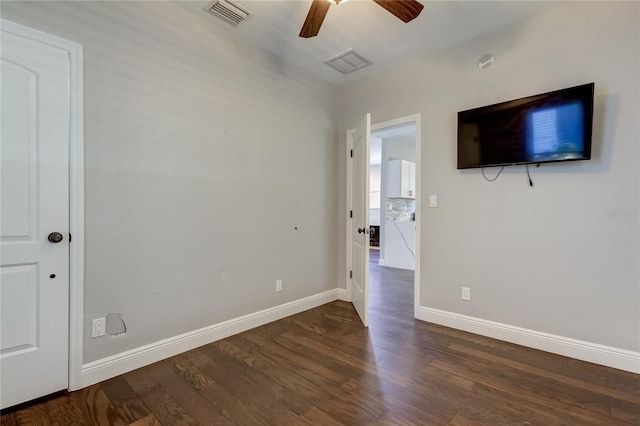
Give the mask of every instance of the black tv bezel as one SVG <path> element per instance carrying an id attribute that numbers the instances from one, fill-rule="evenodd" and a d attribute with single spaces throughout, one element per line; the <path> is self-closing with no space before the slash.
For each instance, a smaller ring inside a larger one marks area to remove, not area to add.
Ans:
<path id="1" fill-rule="evenodd" d="M 594 82 L 529 96 L 458 112 L 457 117 L 457 170 L 491 167 L 500 167 L 533 164 L 554 163 L 561 162 L 591 160 L 592 146 L 593 114 L 594 95 L 595 83 Z M 585 107 L 584 116 L 584 155 L 579 158 L 553 159 L 537 161 L 526 161 L 499 163 L 491 163 L 466 166 L 460 166 L 460 131 L 461 115 L 470 115 L 482 112 L 496 111 L 502 109 L 520 107 L 537 101 L 544 98 L 571 93 L 574 92 L 573 98 L 582 100 Z"/>

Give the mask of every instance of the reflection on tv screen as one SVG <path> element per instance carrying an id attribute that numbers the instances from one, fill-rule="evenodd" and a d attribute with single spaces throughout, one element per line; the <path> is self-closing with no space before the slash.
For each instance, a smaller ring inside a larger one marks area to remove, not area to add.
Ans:
<path id="1" fill-rule="evenodd" d="M 583 107 L 581 102 L 577 101 L 567 104 L 537 109 L 529 112 L 526 119 L 527 137 L 527 152 L 529 161 L 543 161 L 580 158 L 584 150 L 584 138 Z"/>

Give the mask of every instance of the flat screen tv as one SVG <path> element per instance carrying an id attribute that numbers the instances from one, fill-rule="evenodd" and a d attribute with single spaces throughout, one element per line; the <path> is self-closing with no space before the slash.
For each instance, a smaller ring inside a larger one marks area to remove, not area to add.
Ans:
<path id="1" fill-rule="evenodd" d="M 591 158 L 594 82 L 565 89 L 459 112 L 458 117 L 458 152 L 457 165 L 458 169 L 578 160 L 587 160 Z"/>

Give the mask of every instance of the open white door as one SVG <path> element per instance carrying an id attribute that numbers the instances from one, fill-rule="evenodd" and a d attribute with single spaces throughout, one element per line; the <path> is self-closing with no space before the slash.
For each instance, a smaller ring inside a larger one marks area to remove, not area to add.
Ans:
<path id="1" fill-rule="evenodd" d="M 0 407 L 5 408 L 45 395 L 68 388 L 69 348 L 69 139 L 70 132 L 69 56 L 67 51 L 20 36 L 1 31 L 1 159 L 0 282 L 0 333 L 1 339 L 0 366 L 1 382 Z"/>
<path id="2" fill-rule="evenodd" d="M 353 216 L 351 222 L 352 296 L 352 302 L 364 325 L 368 327 L 369 257 L 369 159 L 370 114 L 367 114 L 353 134 L 352 191 L 352 206 Z"/>

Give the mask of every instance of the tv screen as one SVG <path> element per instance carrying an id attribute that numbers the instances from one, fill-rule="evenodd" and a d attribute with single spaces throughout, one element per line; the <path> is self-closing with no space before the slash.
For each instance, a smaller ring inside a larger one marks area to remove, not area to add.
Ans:
<path id="1" fill-rule="evenodd" d="M 579 86 L 464 111 L 458 113 L 458 150 L 457 169 L 493 166 L 499 166 L 590 159 L 591 151 L 594 83 Z"/>

